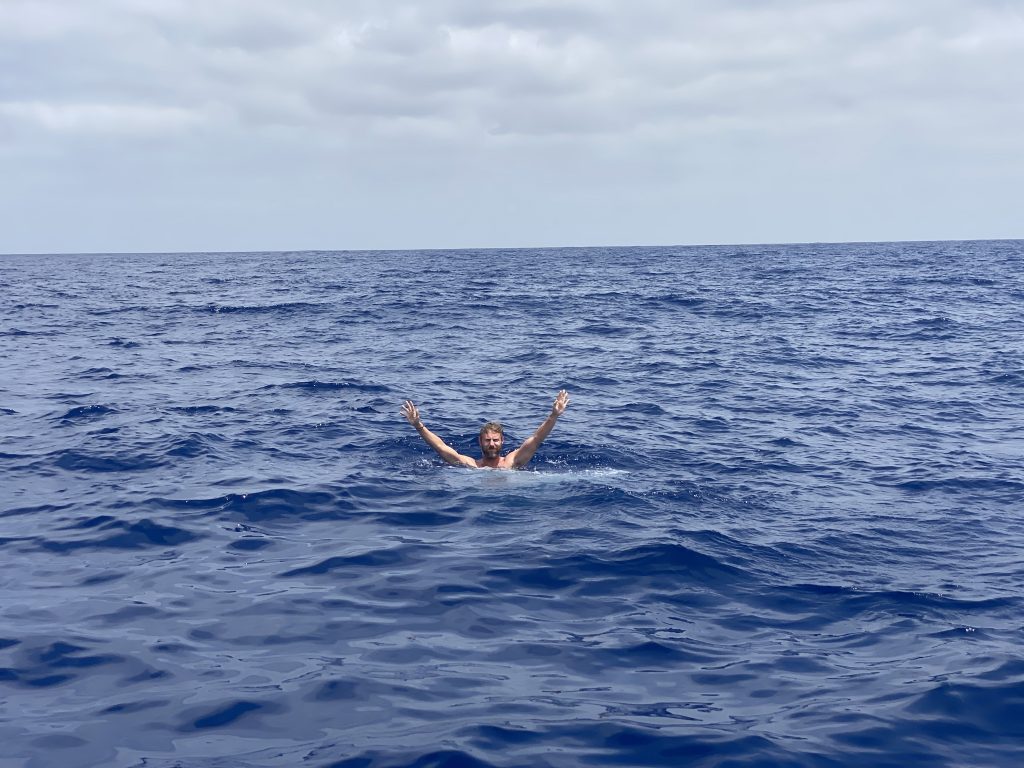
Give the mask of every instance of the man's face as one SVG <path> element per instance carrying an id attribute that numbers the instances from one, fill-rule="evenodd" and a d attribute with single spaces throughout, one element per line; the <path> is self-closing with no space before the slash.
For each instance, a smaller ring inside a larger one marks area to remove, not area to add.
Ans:
<path id="1" fill-rule="evenodd" d="M 479 440 L 482 452 L 485 458 L 495 458 L 500 456 L 503 441 L 503 437 L 500 433 L 488 431 L 480 435 Z"/>

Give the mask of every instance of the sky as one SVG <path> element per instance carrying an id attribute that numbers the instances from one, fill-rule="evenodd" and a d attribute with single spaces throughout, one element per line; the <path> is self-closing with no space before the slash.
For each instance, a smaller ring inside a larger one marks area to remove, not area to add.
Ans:
<path id="1" fill-rule="evenodd" d="M 1012 0 L 377 0 L 0 0 L 0 253 L 333 250 L 1024 238 L 1024 1 Z"/>

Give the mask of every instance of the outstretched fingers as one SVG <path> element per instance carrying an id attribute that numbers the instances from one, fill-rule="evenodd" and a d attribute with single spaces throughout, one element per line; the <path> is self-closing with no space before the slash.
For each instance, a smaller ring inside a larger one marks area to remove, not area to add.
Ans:
<path id="1" fill-rule="evenodd" d="M 401 409 L 402 414 L 407 420 L 411 424 L 415 425 L 420 419 L 418 410 L 411 400 L 405 400 Z"/>
<path id="2" fill-rule="evenodd" d="M 569 402 L 569 396 L 566 390 L 563 389 L 558 392 L 553 405 L 553 411 L 556 415 L 560 415 L 563 413 Z"/>

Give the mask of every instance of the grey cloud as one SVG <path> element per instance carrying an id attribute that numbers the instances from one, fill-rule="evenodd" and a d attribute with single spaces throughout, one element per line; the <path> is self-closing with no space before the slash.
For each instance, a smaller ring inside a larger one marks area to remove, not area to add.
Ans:
<path id="1" fill-rule="evenodd" d="M 205 176 L 208 188 L 273 196 L 273 185 L 252 182 L 269 174 L 319 199 L 320 188 L 378 188 L 377 174 L 420 190 L 424 179 L 447 175 L 462 189 L 491 191 L 490 179 L 502 176 L 508 190 L 540 196 L 533 208 L 542 216 L 544 194 L 615 196 L 633 184 L 651 199 L 686 198 L 732 200 L 732 187 L 716 179 L 721 169 L 769 189 L 784 175 L 819 180 L 840 171 L 865 188 L 908 157 L 908 144 L 933 167 L 1007 178 L 1022 169 L 1024 118 L 1018 95 L 1024 85 L 1024 20 L 1018 4 L 988 0 L 635 0 L 432 0 L 295 0 L 163 0 L 151 4 L 131 0 L 0 2 L 0 175 L 35 179 L 39 190 L 69 174 L 84 187 L 105 182 L 80 156 L 98 152 L 111 163 L 149 163 L 156 181 L 185 172 Z M 162 152 L 176 163 L 154 160 Z M 411 191 L 407 210 L 417 211 Z"/>
<path id="2" fill-rule="evenodd" d="M 937 13 L 921 13 L 922 3 L 889 4 L 876 1 L 815 3 L 798 0 L 720 5 L 711 2 L 545 3 L 509 0 L 484 4 L 451 0 L 426 6 L 403 2 L 354 4 L 243 2 L 169 2 L 153 6 L 105 0 L 89 18 L 75 13 L 47 39 L 23 35 L 4 56 L 7 71 L 19 72 L 19 80 L 4 76 L 4 99 L 72 101 L 202 110 L 212 102 L 247 119 L 268 119 L 279 109 L 284 121 L 325 119 L 324 130 L 335 130 L 332 119 L 349 108 L 348 117 L 426 116 L 452 121 L 467 131 L 493 129 L 496 115 L 513 113 L 517 104 L 536 113 L 523 121 L 498 120 L 510 130 L 521 124 L 540 136 L 546 124 L 556 131 L 592 132 L 596 124 L 627 131 L 640 122 L 689 120 L 697 103 L 716 113 L 746 113 L 761 120 L 775 103 L 804 101 L 805 110 L 864 105 L 940 91 L 949 102 L 972 93 L 978 70 L 1021 71 L 1019 53 L 1007 46 L 1001 53 L 989 51 L 983 43 L 1020 19 L 1000 3 L 982 3 L 973 10 L 942 0 Z M 50 11 L 59 16 L 69 5 L 50 2 Z M 37 13 L 20 27 L 39 29 Z"/>
<path id="3" fill-rule="evenodd" d="M 597 2 L 565 2 L 561 3 L 533 2 L 498 2 L 494 3 L 452 3 L 446 16 L 448 23 L 457 26 L 472 28 L 495 26 L 539 32 L 549 39 L 557 40 L 564 37 L 598 33 L 605 29 L 608 23 L 607 6 Z"/>

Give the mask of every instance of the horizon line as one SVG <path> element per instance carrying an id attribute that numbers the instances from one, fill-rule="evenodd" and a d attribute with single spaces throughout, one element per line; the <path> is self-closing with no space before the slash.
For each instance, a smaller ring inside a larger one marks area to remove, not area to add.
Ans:
<path id="1" fill-rule="evenodd" d="M 96 256 L 100 255 L 121 256 L 180 255 L 206 254 L 211 255 L 325 253 L 392 253 L 533 250 L 578 250 L 598 248 L 687 248 L 768 246 L 908 244 L 967 242 L 1009 242 L 1024 241 L 1024 238 L 991 237 L 987 238 L 923 239 L 889 240 L 817 240 L 782 242 L 684 243 L 661 244 L 589 245 L 479 246 L 399 248 L 307 248 L 259 250 L 175 250 L 131 251 L 45 251 L 1 252 L 0 257 L 17 256 Z"/>

